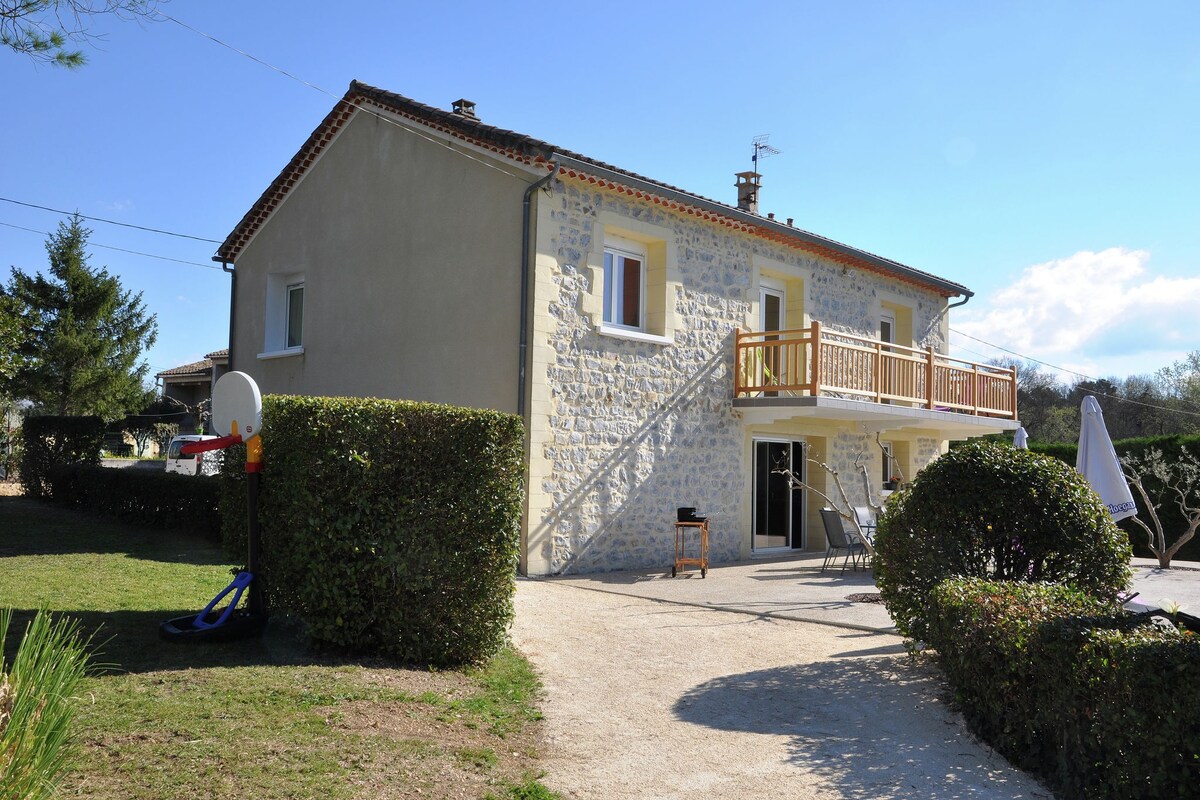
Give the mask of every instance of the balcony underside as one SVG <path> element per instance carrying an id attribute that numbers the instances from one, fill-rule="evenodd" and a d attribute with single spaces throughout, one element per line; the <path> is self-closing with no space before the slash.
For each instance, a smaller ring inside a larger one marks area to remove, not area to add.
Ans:
<path id="1" fill-rule="evenodd" d="M 733 409 L 740 414 L 744 424 L 768 424 L 789 421 L 823 421 L 836 424 L 852 423 L 865 433 L 890 431 L 908 428 L 927 430 L 938 438 L 963 439 L 989 434 L 1015 431 L 1021 425 L 1018 420 L 1007 419 L 906 406 L 830 397 L 797 396 L 793 397 L 742 397 L 733 399 Z"/>

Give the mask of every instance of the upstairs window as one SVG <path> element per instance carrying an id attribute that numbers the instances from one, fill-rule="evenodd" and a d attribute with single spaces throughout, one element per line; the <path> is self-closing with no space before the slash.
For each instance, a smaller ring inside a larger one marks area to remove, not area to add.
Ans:
<path id="1" fill-rule="evenodd" d="M 303 343 L 303 317 L 304 283 L 288 284 L 286 291 L 286 318 L 285 347 L 290 348 L 300 347 Z"/>
<path id="2" fill-rule="evenodd" d="M 603 321 L 607 324 L 635 330 L 645 330 L 645 298 L 646 258 L 645 251 L 632 242 L 621 241 L 618 246 L 606 245 L 603 255 Z"/>
<path id="3" fill-rule="evenodd" d="M 263 351 L 258 354 L 259 359 L 300 356 L 304 353 L 304 333 L 305 275 L 301 272 L 268 273 L 266 280 Z"/>
<path id="4" fill-rule="evenodd" d="M 587 291 L 581 298 L 579 308 L 601 336 L 665 345 L 672 344 L 677 323 L 676 302 L 681 280 L 678 272 L 673 233 L 667 228 L 601 210 L 593 230 L 593 237 L 587 252 Z"/>

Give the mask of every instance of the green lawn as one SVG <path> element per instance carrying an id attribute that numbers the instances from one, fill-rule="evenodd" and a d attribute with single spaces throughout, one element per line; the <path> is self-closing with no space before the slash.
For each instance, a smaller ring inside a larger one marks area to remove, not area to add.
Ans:
<path id="1" fill-rule="evenodd" d="M 85 517 L 18 497 L 0 497 L 0 605 L 16 609 L 10 647 L 39 606 L 77 618 L 94 637 L 95 660 L 110 666 L 84 683 L 76 719 L 79 747 L 63 783 L 62 796 L 108 798 L 372 798 L 376 797 L 553 798 L 536 780 L 537 681 L 525 659 L 507 650 L 483 669 L 461 672 L 406 669 L 386 662 L 344 658 L 311 652 L 296 627 L 273 618 L 264 637 L 239 643 L 176 643 L 159 640 L 159 622 L 201 609 L 230 579 L 230 568 L 215 545 L 184 534 L 139 529 Z"/>

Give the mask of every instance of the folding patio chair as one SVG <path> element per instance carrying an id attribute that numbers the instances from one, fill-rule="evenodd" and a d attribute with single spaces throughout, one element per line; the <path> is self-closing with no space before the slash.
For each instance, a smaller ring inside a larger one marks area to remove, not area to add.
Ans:
<path id="1" fill-rule="evenodd" d="M 858 557 L 861 553 L 865 558 L 867 552 L 865 546 L 856 536 L 847 532 L 842 519 L 839 513 L 829 508 L 822 508 L 821 513 L 822 519 L 826 533 L 828 546 L 822 568 L 822 573 L 831 561 L 836 559 L 839 552 L 845 551 L 842 569 L 843 574 L 848 562 L 853 558 L 853 569 L 858 570 Z"/>

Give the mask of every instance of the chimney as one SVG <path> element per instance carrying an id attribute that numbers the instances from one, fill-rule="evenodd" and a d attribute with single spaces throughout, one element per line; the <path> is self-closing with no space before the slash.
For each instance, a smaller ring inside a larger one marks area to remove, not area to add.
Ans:
<path id="1" fill-rule="evenodd" d="M 452 102 L 452 113 L 471 119 L 476 119 L 475 102 L 465 99 L 459 99 Z"/>
<path id="2" fill-rule="evenodd" d="M 755 171 L 736 173 L 737 181 L 735 185 L 738 191 L 738 198 L 737 205 L 738 209 L 758 214 L 758 193 L 760 186 L 761 175 Z"/>

